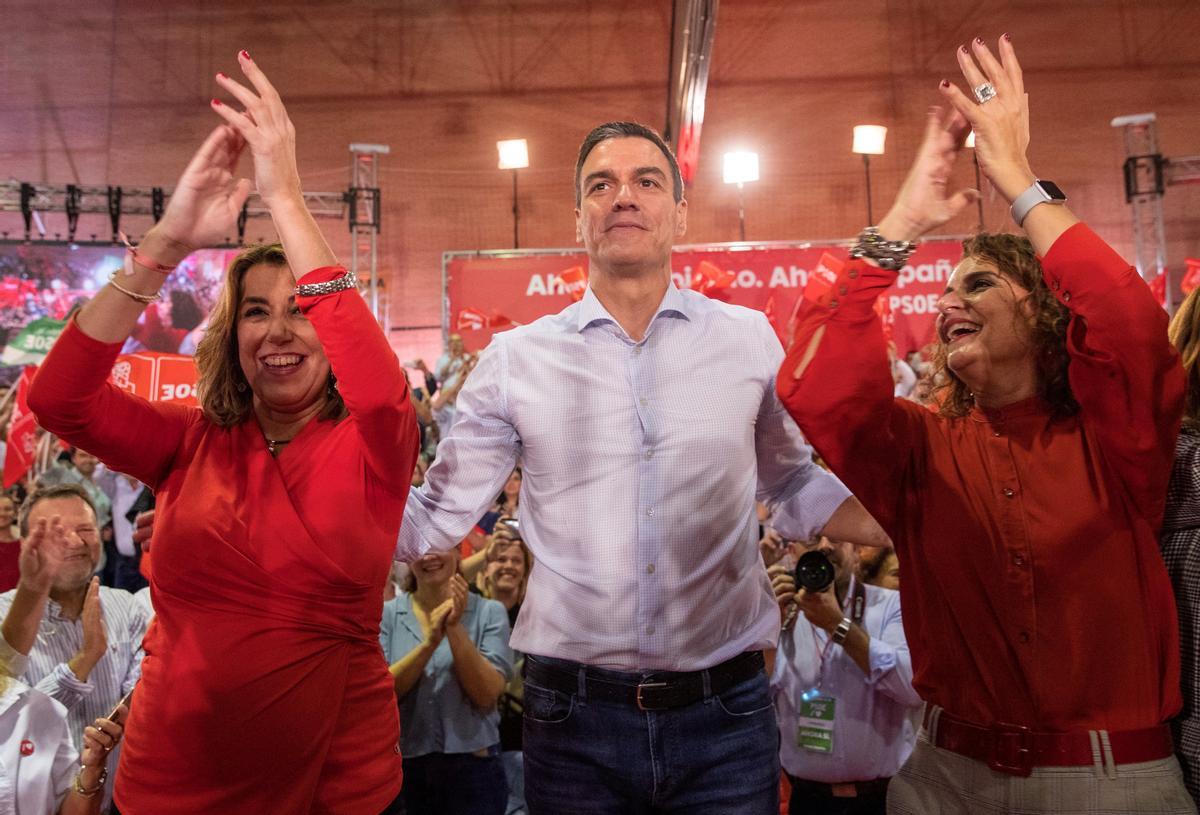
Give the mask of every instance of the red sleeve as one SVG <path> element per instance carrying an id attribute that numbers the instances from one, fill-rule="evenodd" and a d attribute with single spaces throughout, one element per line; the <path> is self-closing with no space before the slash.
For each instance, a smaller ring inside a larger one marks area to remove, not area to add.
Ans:
<path id="1" fill-rule="evenodd" d="M 352 288 L 332 294 L 297 298 L 299 306 L 314 326 L 336 378 L 339 391 L 361 434 L 369 466 L 379 480 L 390 492 L 407 494 L 419 447 L 419 429 L 409 395 L 408 384 L 394 352 L 359 292 Z M 320 283 L 337 279 L 347 274 L 343 267 L 325 267 L 311 271 L 300 280 L 300 284 Z"/>
<path id="2" fill-rule="evenodd" d="M 1053 293 L 1073 314 L 1068 331 L 1071 389 L 1080 406 L 1083 419 L 1101 441 L 1105 455 L 1135 497 L 1146 516 L 1157 526 L 1164 512 L 1166 491 L 1183 407 L 1185 382 L 1178 355 L 1167 338 L 1168 317 L 1134 269 L 1082 222 L 1062 234 L 1042 260 L 1045 280 Z"/>
<path id="3" fill-rule="evenodd" d="M 58 339 L 31 383 L 28 404 L 42 427 L 96 456 L 113 470 L 131 475 L 155 490 L 165 475 L 190 423 L 200 419 L 198 409 L 164 403 L 152 403 L 121 390 L 107 381 L 123 343 L 105 344 L 87 336 L 72 319 Z"/>
<path id="4" fill-rule="evenodd" d="M 815 302 L 806 300 L 801 307 L 793 342 L 777 378 L 777 393 L 813 447 L 895 540 L 901 511 L 902 477 L 923 436 L 922 406 L 894 398 L 894 389 L 881 322 L 873 307 L 878 296 L 894 283 L 898 275 L 855 259 L 845 263 L 831 288 Z M 794 376 L 816 334 L 821 335 L 812 358 L 801 377 Z"/>

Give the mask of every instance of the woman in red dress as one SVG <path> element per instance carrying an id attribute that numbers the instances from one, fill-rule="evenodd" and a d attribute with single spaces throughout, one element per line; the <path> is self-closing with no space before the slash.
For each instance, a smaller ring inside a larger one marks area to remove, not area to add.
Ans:
<path id="1" fill-rule="evenodd" d="M 382 595 L 417 452 L 417 427 L 399 364 L 346 271 L 335 260 L 304 204 L 295 162 L 294 131 L 276 91 L 243 50 L 238 61 L 255 92 L 219 73 L 217 81 L 246 111 L 213 100 L 213 109 L 225 119 L 186 167 L 163 217 L 118 272 L 67 328 L 30 388 L 29 403 L 41 424 L 153 488 L 158 499 L 151 592 L 157 619 L 148 635 L 114 798 L 125 815 L 172 813 L 372 813 L 381 811 L 400 789 L 399 723 L 392 685 L 378 640 Z M 193 249 L 216 244 L 227 234 L 253 185 L 270 210 L 283 246 L 248 249 L 233 265 L 197 357 L 202 408 L 146 402 L 107 383 L 112 363 L 165 272 Z M 255 183 L 234 178 L 238 158 L 247 146 L 254 159 Z"/>

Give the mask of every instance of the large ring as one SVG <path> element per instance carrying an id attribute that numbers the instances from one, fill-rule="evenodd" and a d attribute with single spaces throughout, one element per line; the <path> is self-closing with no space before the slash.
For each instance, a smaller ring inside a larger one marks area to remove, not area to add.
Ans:
<path id="1" fill-rule="evenodd" d="M 973 90 L 974 94 L 979 103 L 983 104 L 995 97 L 997 93 L 994 86 L 989 82 L 984 82 L 977 86 Z"/>

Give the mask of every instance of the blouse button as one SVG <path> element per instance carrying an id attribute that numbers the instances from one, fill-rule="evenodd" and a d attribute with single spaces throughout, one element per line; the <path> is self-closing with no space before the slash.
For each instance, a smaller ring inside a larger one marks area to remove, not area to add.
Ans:
<path id="1" fill-rule="evenodd" d="M 1031 639 L 1031 635 L 1026 631 L 1021 631 L 1019 634 L 1019 639 L 1021 643 L 1025 644 L 1029 643 Z"/>
<path id="2" fill-rule="evenodd" d="M 1002 492 L 1003 496 L 1010 498 L 1014 497 L 1015 493 L 1011 488 L 1005 488 Z"/>
<path id="3" fill-rule="evenodd" d="M 850 279 L 857 279 L 859 275 L 858 271 L 855 269 L 851 269 L 847 275 Z"/>
<path id="4" fill-rule="evenodd" d="M 1025 558 L 1020 554 L 1018 553 L 1013 555 L 1013 563 L 1019 567 L 1023 567 L 1025 563 Z"/>
<path id="5" fill-rule="evenodd" d="M 1070 301 L 1071 299 L 1071 292 L 1067 291 L 1063 293 L 1062 298 L 1064 302 Z"/>
<path id="6" fill-rule="evenodd" d="M 835 298 L 830 300 L 829 305 L 830 309 L 836 309 L 838 305 L 838 300 Z"/>
<path id="7" fill-rule="evenodd" d="M 845 284 L 839 286 L 839 294 L 843 296 L 848 293 L 848 288 Z"/>

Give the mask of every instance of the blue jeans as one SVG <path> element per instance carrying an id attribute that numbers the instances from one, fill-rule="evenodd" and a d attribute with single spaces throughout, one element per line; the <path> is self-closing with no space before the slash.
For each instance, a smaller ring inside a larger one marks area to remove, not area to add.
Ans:
<path id="1" fill-rule="evenodd" d="M 530 815 L 777 815 L 779 809 L 779 734 L 765 674 L 756 675 L 720 693 L 683 707 L 643 712 L 631 704 L 588 699 L 583 682 L 576 693 L 568 694 L 538 686 L 529 665 L 538 662 L 576 670 L 577 664 L 528 655 L 524 699 L 525 795 Z M 637 682 L 627 674 L 588 668 L 586 673 L 611 681 Z"/>

